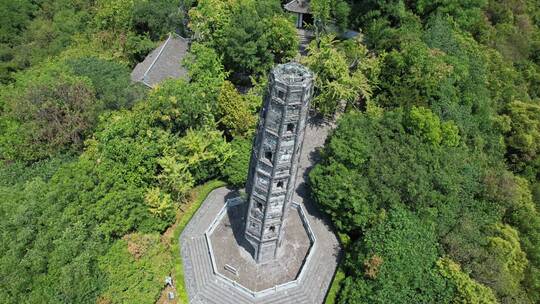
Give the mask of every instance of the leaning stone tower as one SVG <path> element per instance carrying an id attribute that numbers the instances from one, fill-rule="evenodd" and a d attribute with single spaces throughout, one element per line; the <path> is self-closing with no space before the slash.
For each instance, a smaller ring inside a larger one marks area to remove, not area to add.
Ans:
<path id="1" fill-rule="evenodd" d="M 280 64 L 270 72 L 268 88 L 261 113 L 260 121 L 252 152 L 248 180 L 246 187 L 248 198 L 248 206 L 245 229 L 245 237 L 254 249 L 254 257 L 257 263 L 263 263 L 274 259 L 284 234 L 283 226 L 295 187 L 295 182 L 299 158 L 304 137 L 305 126 L 309 105 L 313 91 L 313 74 L 305 67 L 297 63 Z"/>

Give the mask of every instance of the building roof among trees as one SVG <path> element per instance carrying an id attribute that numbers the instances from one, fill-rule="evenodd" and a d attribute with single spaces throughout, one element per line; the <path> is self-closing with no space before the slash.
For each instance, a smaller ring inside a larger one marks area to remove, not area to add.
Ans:
<path id="1" fill-rule="evenodd" d="M 137 82 L 141 82 L 149 87 L 153 87 L 168 78 L 177 78 L 186 77 L 187 71 L 182 64 L 182 60 L 187 53 L 189 48 L 189 39 L 184 38 L 176 34 L 170 34 L 167 40 L 162 43 L 159 47 L 154 50 L 141 62 L 135 67 L 131 74 L 132 81 Z"/>
<path id="2" fill-rule="evenodd" d="M 361 33 L 353 30 L 348 29 L 341 33 L 341 38 L 346 39 L 353 39 L 359 36 L 360 34 Z"/>
<path id="3" fill-rule="evenodd" d="M 308 0 L 292 0 L 284 6 L 285 10 L 292 12 L 298 13 L 309 14 L 311 13 L 310 8 L 310 4 Z"/>

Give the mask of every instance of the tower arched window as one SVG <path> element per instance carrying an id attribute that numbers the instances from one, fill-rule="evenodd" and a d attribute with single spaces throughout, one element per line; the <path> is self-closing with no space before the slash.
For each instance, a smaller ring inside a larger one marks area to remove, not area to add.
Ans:
<path id="1" fill-rule="evenodd" d="M 294 132 L 294 124 L 292 123 L 288 123 L 286 126 L 286 131 L 290 133 Z"/>
<path id="2" fill-rule="evenodd" d="M 273 154 L 272 151 L 265 151 L 264 155 L 265 159 L 266 159 L 270 162 L 272 163 Z"/>

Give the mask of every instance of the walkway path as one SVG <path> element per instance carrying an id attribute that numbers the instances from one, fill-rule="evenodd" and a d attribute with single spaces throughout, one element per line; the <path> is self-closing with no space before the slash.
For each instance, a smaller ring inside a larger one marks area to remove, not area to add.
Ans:
<path id="1" fill-rule="evenodd" d="M 300 54 L 304 56 L 307 55 L 307 48 L 309 44 L 315 37 L 315 36 L 314 32 L 310 30 L 300 29 L 296 29 L 298 38 L 299 38 L 299 50 Z"/>

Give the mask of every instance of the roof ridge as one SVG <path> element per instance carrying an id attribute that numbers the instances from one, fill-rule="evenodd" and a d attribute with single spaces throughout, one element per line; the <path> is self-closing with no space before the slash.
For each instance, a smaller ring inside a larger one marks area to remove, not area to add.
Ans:
<path id="1" fill-rule="evenodd" d="M 167 39 L 163 44 L 161 48 L 156 56 L 148 68 L 143 75 L 143 82 L 148 85 L 146 82 L 147 75 L 148 73 L 153 67 L 163 52 L 167 44 L 168 44 L 172 37 L 171 33 L 169 33 L 169 37 Z"/>

